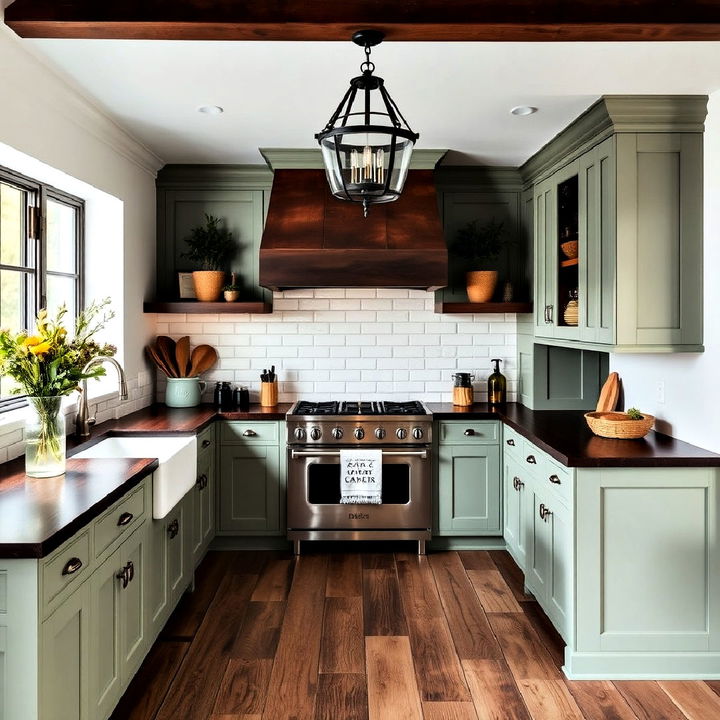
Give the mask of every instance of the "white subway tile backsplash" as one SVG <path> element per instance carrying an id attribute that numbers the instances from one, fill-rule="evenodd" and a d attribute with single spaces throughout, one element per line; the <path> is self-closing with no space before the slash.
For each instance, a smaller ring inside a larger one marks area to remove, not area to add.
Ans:
<path id="1" fill-rule="evenodd" d="M 516 399 L 516 315 L 476 314 L 441 315 L 434 312 L 434 295 L 423 291 L 388 288 L 326 288 L 313 290 L 292 290 L 275 294 L 272 315 L 158 315 L 157 331 L 177 336 L 190 333 L 193 346 L 205 341 L 219 348 L 219 362 L 207 379 L 230 379 L 250 386 L 252 399 L 257 399 L 260 371 L 275 363 L 280 378 L 280 400 L 342 398 L 420 399 L 429 402 L 449 401 L 452 396 L 452 374 L 458 370 L 476 372 L 476 397 L 481 400 L 486 394 L 485 380 L 491 370 L 490 357 L 503 358 L 503 372 L 508 378 L 510 400 Z M 142 399 L 152 391 L 152 385 L 146 377 L 137 390 Z"/>

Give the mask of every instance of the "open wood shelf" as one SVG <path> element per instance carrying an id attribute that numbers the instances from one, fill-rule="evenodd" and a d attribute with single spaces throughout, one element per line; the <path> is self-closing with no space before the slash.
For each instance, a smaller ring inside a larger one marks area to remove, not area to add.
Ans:
<path id="1" fill-rule="evenodd" d="M 483 313 L 531 313 L 533 309 L 532 303 L 528 302 L 512 302 L 508 303 L 502 302 L 475 303 L 467 302 L 441 302 L 436 302 L 435 309 L 435 313 L 452 314 Z"/>
<path id="2" fill-rule="evenodd" d="M 578 266 L 579 260 L 579 258 L 574 258 L 562 261 L 561 260 L 560 266 L 564 268 L 569 267 Z"/>
<path id="3" fill-rule="evenodd" d="M 176 313 L 191 314 L 195 313 L 212 314 L 267 314 L 272 313 L 272 304 L 260 301 L 218 302 L 202 302 L 191 300 L 182 300 L 180 301 L 145 301 L 143 307 L 144 313 Z"/>

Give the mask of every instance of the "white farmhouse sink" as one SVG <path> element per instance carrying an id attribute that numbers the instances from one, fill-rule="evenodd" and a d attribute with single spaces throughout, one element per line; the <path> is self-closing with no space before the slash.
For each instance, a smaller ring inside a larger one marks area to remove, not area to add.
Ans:
<path id="1" fill-rule="evenodd" d="M 158 519 L 164 518 L 194 485 L 196 481 L 197 449 L 195 436 L 119 436 L 108 438 L 83 451 L 72 456 L 74 458 L 157 458 L 160 464 L 153 476 L 153 518 Z"/>

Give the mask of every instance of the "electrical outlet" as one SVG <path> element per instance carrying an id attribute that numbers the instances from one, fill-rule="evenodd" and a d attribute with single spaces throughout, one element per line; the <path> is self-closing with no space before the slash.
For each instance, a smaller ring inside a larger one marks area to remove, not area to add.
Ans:
<path id="1" fill-rule="evenodd" d="M 665 385 L 664 381 L 658 381 L 656 387 L 656 401 L 660 404 L 665 404 Z"/>

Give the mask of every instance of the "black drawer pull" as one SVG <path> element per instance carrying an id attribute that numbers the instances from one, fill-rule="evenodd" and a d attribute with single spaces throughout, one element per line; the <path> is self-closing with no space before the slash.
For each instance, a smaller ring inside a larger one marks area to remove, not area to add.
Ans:
<path id="1" fill-rule="evenodd" d="M 201 447 L 204 449 L 210 446 L 211 445 L 211 441 L 207 439 L 202 442 Z"/>
<path id="2" fill-rule="evenodd" d="M 551 514 L 552 514 L 550 510 L 543 504 L 541 503 L 539 507 L 539 515 L 541 519 L 545 522 L 547 522 L 547 517 Z"/>
<path id="3" fill-rule="evenodd" d="M 80 558 L 74 557 L 67 561 L 62 571 L 62 576 L 74 574 L 81 568 L 83 564 Z"/>
<path id="4" fill-rule="evenodd" d="M 167 529 L 170 539 L 174 539 L 178 535 L 179 531 L 179 522 L 177 518 L 169 524 Z"/>
<path id="5" fill-rule="evenodd" d="M 524 482 L 517 476 L 513 478 L 513 486 L 516 491 L 520 491 L 521 489 L 524 485 Z"/>
<path id="6" fill-rule="evenodd" d="M 117 523 L 118 527 L 128 525 L 132 520 L 134 516 L 132 513 L 127 512 L 123 512 L 120 516 Z"/>
<path id="7" fill-rule="evenodd" d="M 515 442 L 514 439 L 509 439 L 507 440 L 506 441 L 507 445 L 511 446 L 515 446 Z"/>
<path id="8" fill-rule="evenodd" d="M 257 436 L 257 434 L 254 430 L 250 429 L 248 429 L 243 432 L 243 436 L 246 437 L 253 437 Z"/>
<path id="9" fill-rule="evenodd" d="M 537 463 L 536 459 L 533 455 L 529 455 L 526 459 L 526 463 L 527 462 L 530 464 L 535 464 Z"/>
<path id="10" fill-rule="evenodd" d="M 467 429 L 464 431 L 464 435 L 467 436 L 474 436 L 476 433 L 477 432 L 473 429 Z"/>
<path id="11" fill-rule="evenodd" d="M 560 485 L 562 483 L 561 482 L 560 478 L 556 475 L 552 475 L 548 477 L 551 483 Z"/>
<path id="12" fill-rule="evenodd" d="M 131 582 L 134 578 L 134 565 L 132 561 L 129 561 L 127 565 L 129 574 L 128 582 Z"/>
<path id="13" fill-rule="evenodd" d="M 198 477 L 196 481 L 196 485 L 197 485 L 199 490 L 203 490 L 207 487 L 208 481 L 207 475 L 203 473 Z"/>

